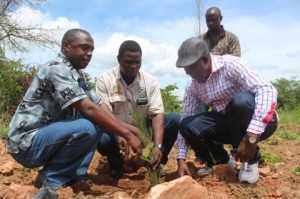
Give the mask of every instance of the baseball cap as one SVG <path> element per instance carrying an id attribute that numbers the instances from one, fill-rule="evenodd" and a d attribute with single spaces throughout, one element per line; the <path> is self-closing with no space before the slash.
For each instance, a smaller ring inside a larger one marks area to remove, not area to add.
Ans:
<path id="1" fill-rule="evenodd" d="M 178 58 L 176 63 L 176 67 L 182 68 L 183 67 L 189 66 L 193 64 L 197 61 L 204 55 L 205 55 L 210 52 L 209 51 L 208 47 L 205 41 L 202 39 L 198 37 L 191 37 L 183 42 L 179 48 L 178 53 Z"/>

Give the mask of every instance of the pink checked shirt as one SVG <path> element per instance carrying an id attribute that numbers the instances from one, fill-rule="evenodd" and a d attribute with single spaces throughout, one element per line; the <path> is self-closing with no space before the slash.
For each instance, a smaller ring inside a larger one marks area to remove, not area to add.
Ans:
<path id="1" fill-rule="evenodd" d="M 259 134 L 263 133 L 267 124 L 271 121 L 276 107 L 277 91 L 271 84 L 264 81 L 241 62 L 240 58 L 229 55 L 219 56 L 215 55 L 211 55 L 212 59 L 212 72 L 208 79 L 205 83 L 200 83 L 195 80 L 192 80 L 191 84 L 186 88 L 184 100 L 184 111 L 185 115 L 192 115 L 197 113 L 197 107 L 202 103 L 206 104 L 212 107 L 215 111 L 220 112 L 224 111 L 227 105 L 231 100 L 234 94 L 243 91 L 248 91 L 255 94 L 255 100 L 256 104 L 254 113 L 246 132 L 248 132 Z M 186 153 L 186 147 L 184 139 L 179 133 L 176 143 L 178 150 L 177 159 L 185 159 Z"/>

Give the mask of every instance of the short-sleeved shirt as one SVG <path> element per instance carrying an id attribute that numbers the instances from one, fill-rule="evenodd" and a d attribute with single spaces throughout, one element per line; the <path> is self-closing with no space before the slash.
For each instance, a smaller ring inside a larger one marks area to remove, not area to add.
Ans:
<path id="1" fill-rule="evenodd" d="M 224 30 L 223 25 L 222 28 L 220 35 L 215 35 L 213 34 L 209 31 L 200 36 L 208 45 L 209 49 L 212 54 L 219 55 L 223 55 L 227 54 L 239 57 L 241 56 L 241 52 L 240 45 L 238 37 L 234 34 L 228 31 Z"/>
<path id="2" fill-rule="evenodd" d="M 67 61 L 63 55 L 59 55 L 57 59 L 39 67 L 37 73 L 34 77 L 32 82 L 21 102 L 18 106 L 9 126 L 8 141 L 8 151 L 11 153 L 17 153 L 21 150 L 25 150 L 31 146 L 32 140 L 38 129 L 55 122 L 65 120 L 74 119 L 80 116 L 79 112 L 70 106 L 71 104 L 87 97 L 89 97 L 96 103 L 100 103 L 100 98 L 95 95 L 86 82 L 83 72 L 74 68 L 71 63 Z"/>
<path id="3" fill-rule="evenodd" d="M 163 113 L 164 109 L 163 103 L 161 95 L 159 82 L 152 76 L 140 70 L 135 80 L 129 85 L 127 85 L 121 76 L 120 71 L 118 66 L 112 70 L 101 75 L 97 78 L 96 85 L 96 94 L 100 96 L 103 102 L 108 105 L 108 106 L 115 116 L 124 121 L 128 123 L 133 124 L 133 113 L 138 112 L 146 116 L 150 116 L 154 114 Z"/>

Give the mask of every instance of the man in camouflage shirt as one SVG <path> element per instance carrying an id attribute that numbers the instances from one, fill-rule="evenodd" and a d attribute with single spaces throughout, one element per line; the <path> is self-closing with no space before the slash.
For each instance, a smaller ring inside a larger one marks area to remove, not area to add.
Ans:
<path id="1" fill-rule="evenodd" d="M 123 137 L 138 155 L 141 151 L 141 143 L 138 137 L 139 130 L 132 126 L 125 123 L 113 116 L 101 99 L 97 97 L 89 90 L 81 70 L 87 66 L 91 58 L 94 47 L 94 43 L 91 36 L 87 31 L 80 29 L 72 29 L 66 32 L 62 40 L 61 53 L 57 59 L 47 64 L 40 66 L 35 76 L 22 101 L 19 105 L 11 121 L 8 137 L 8 151 L 19 163 L 28 168 L 41 167 L 36 183 L 40 189 L 33 199 L 52 198 L 57 198 L 56 190 L 61 187 L 71 185 L 81 180 L 87 176 L 87 170 L 92 159 L 94 153 L 99 145 L 114 145 L 115 141 L 113 137 L 104 132 L 102 129 Z"/>

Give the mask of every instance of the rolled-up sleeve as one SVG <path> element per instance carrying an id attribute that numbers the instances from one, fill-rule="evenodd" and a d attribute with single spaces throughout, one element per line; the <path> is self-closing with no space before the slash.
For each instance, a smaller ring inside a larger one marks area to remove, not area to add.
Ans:
<path id="1" fill-rule="evenodd" d="M 100 96 L 102 101 L 103 102 L 108 106 L 111 111 L 112 111 L 112 107 L 110 103 L 109 96 L 109 92 L 106 86 L 106 84 L 105 77 L 103 75 L 99 76 L 96 80 L 96 94 Z"/>
<path id="2" fill-rule="evenodd" d="M 198 104 L 201 104 L 197 98 L 193 95 L 193 81 L 187 88 L 185 92 L 183 104 L 184 113 L 183 117 L 190 116 L 194 114 L 195 114 L 196 110 L 197 110 Z M 177 153 L 177 159 L 185 159 L 186 157 L 187 152 L 187 148 L 185 140 L 181 134 L 179 131 L 179 133 L 176 141 Z"/>
<path id="3" fill-rule="evenodd" d="M 152 80 L 150 93 L 149 100 L 149 114 L 151 115 L 153 114 L 164 113 L 164 108 L 161 93 L 160 89 L 160 85 L 158 81 L 156 80 L 154 80 L 153 82 Z"/>

